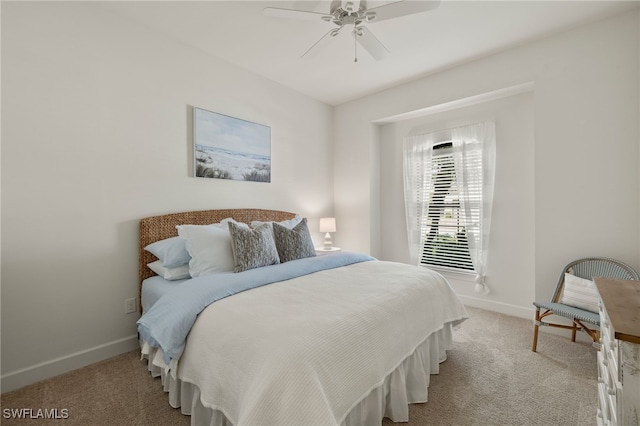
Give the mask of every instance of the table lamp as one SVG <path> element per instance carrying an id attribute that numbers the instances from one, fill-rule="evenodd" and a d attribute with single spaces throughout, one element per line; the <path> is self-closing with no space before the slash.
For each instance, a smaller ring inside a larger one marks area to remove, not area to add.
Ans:
<path id="1" fill-rule="evenodd" d="M 328 250 L 332 250 L 332 242 L 331 237 L 329 233 L 336 232 L 336 223 L 335 218 L 331 217 L 326 218 L 320 218 L 319 225 L 319 230 L 321 233 L 325 233 L 323 249 Z"/>

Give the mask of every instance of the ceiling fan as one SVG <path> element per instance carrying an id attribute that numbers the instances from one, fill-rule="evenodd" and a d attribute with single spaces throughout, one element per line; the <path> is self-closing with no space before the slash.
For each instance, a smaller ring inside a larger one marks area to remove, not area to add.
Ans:
<path id="1" fill-rule="evenodd" d="M 387 56 L 390 52 L 373 34 L 367 27 L 366 24 L 427 11 L 438 7 L 440 0 L 402 1 L 396 1 L 368 9 L 366 0 L 333 0 L 330 5 L 329 13 L 320 13 L 312 11 L 271 7 L 267 7 L 263 10 L 264 14 L 271 17 L 301 19 L 315 21 L 324 21 L 334 26 L 306 51 L 302 54 L 301 58 L 309 58 L 319 51 L 319 45 L 339 35 L 345 27 L 349 28 L 354 39 L 354 62 L 358 62 L 357 53 L 357 42 L 375 59 L 380 60 Z"/>

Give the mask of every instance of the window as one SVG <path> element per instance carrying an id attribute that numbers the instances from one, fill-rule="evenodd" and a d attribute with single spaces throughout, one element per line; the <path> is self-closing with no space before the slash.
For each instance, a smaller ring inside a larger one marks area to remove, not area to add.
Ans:
<path id="1" fill-rule="evenodd" d="M 484 280 L 488 248 L 495 168 L 495 125 L 492 121 L 438 132 L 406 137 L 404 141 L 404 174 L 408 240 L 413 264 L 442 267 L 458 271 L 475 271 L 476 290 L 487 294 L 489 290 Z"/>
<path id="2" fill-rule="evenodd" d="M 430 266 L 438 266 L 473 271 L 473 265 L 471 260 L 465 227 L 464 212 L 461 208 L 459 196 L 459 181 L 456 177 L 452 143 L 450 141 L 434 146 L 431 164 L 424 164 L 431 176 L 427 185 L 422 188 L 424 192 L 422 196 L 428 199 L 424 241 L 419 263 Z"/>

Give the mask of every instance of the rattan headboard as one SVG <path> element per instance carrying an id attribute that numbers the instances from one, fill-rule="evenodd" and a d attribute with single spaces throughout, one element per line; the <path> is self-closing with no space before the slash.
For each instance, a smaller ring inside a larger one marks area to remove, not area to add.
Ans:
<path id="1" fill-rule="evenodd" d="M 294 213 L 282 211 L 255 209 L 228 209 L 224 210 L 211 210 L 184 212 L 161 215 L 141 219 L 139 226 L 139 295 L 138 300 L 141 304 L 141 290 L 143 280 L 155 275 L 146 265 L 158 259 L 144 249 L 147 245 L 160 240 L 177 236 L 176 226 L 184 224 L 206 225 L 219 222 L 224 219 L 230 217 L 237 221 L 249 224 L 252 221 L 279 221 L 291 219 L 295 217 Z"/>

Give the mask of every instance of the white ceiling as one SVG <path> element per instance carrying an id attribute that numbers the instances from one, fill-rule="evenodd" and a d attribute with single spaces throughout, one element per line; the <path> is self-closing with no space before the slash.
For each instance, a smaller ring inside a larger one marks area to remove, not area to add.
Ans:
<path id="1" fill-rule="evenodd" d="M 312 59 L 300 59 L 301 55 L 332 27 L 331 23 L 274 18 L 263 15 L 262 10 L 267 6 L 304 9 L 325 13 L 329 10 L 330 1 L 235 1 L 162 1 L 102 2 L 102 7 L 136 22 L 326 103 L 336 105 L 432 73 L 587 23 L 615 15 L 639 7 L 640 1 L 479 1 L 443 0 L 437 9 L 423 13 L 367 24 L 376 37 L 391 51 L 391 55 L 377 62 L 361 47 L 358 52 L 358 63 L 354 62 L 354 41 L 346 31 L 334 39 Z M 369 7 L 384 5 L 390 2 L 369 0 Z"/>

